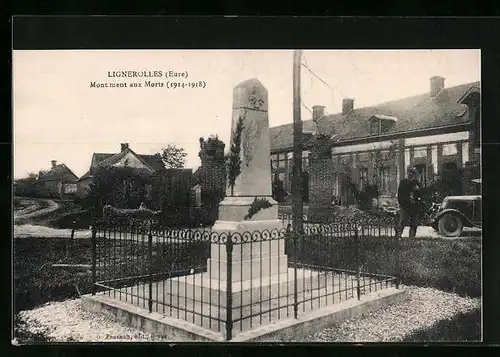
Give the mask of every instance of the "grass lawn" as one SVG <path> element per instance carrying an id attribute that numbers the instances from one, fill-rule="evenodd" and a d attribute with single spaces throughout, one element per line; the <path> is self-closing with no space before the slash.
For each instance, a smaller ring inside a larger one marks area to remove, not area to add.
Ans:
<path id="1" fill-rule="evenodd" d="M 90 238 L 74 239 L 72 247 L 68 238 L 36 238 L 19 238 L 14 240 L 14 275 L 15 293 L 14 306 L 16 312 L 33 308 L 50 301 L 59 301 L 91 292 L 92 284 L 90 265 L 92 264 L 92 247 Z M 105 257 L 97 262 L 97 280 L 101 281 L 110 278 L 119 278 L 139 276 L 147 274 L 148 262 L 148 256 L 147 243 L 142 244 L 129 240 L 125 240 L 120 244 L 110 246 L 98 241 L 97 250 L 98 256 Z M 186 243 L 180 244 L 153 244 L 153 265 L 155 272 L 165 272 L 165 267 L 172 267 L 176 271 L 206 263 L 209 252 L 208 246 L 202 242 Z M 88 265 L 88 268 L 69 268 L 53 267 L 53 263 L 76 264 Z"/>
<path id="2" fill-rule="evenodd" d="M 460 240 L 453 240 L 430 238 L 403 238 L 400 242 L 400 267 L 397 266 L 395 243 L 394 238 L 386 237 L 367 236 L 359 240 L 360 246 L 360 262 L 363 270 L 372 273 L 394 276 L 398 276 L 403 284 L 437 288 L 444 291 L 454 292 L 462 296 L 469 296 L 476 297 L 481 296 L 481 238 L 472 238 Z M 306 237 L 305 251 L 301 260 L 306 263 L 355 270 L 357 266 L 356 255 L 356 242 L 350 238 L 326 238 L 319 235 Z"/>

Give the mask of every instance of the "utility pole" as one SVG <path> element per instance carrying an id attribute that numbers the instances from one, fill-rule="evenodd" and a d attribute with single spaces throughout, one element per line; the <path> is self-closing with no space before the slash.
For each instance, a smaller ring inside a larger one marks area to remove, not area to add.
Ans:
<path id="1" fill-rule="evenodd" d="M 292 195 L 293 199 L 292 204 L 292 226 L 294 233 L 298 235 L 299 241 L 299 252 L 302 252 L 303 215 L 302 188 L 302 148 L 303 124 L 301 118 L 301 99 L 300 95 L 301 75 L 301 60 L 302 50 L 295 50 L 293 58 L 293 165 L 292 188 Z"/>

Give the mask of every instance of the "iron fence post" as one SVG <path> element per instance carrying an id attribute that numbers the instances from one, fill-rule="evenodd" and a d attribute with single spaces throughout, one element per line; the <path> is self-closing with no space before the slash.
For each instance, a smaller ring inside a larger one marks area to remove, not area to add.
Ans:
<path id="1" fill-rule="evenodd" d="M 92 250 L 92 295 L 95 295 L 96 291 L 96 258 L 97 260 L 96 253 L 96 229 L 95 225 L 92 225 L 92 236 L 91 240 Z"/>
<path id="2" fill-rule="evenodd" d="M 295 229 L 293 232 L 294 258 L 294 318 L 297 319 L 298 317 L 298 297 L 297 268 L 297 264 L 298 256 L 297 258 L 298 251 L 297 247 L 298 233 Z"/>
<path id="3" fill-rule="evenodd" d="M 358 225 L 355 225 L 355 232 L 356 258 L 357 273 L 356 277 L 357 283 L 357 297 L 359 301 L 360 299 L 361 292 L 360 285 L 360 277 L 361 269 L 360 248 L 360 243 L 358 229 Z"/>
<path id="4" fill-rule="evenodd" d="M 149 283 L 148 291 L 149 293 L 148 300 L 148 304 L 149 312 L 152 313 L 153 300 L 152 293 L 152 276 L 153 272 L 152 265 L 152 233 L 150 227 L 148 230 L 148 267 L 149 275 L 148 279 Z"/>
<path id="5" fill-rule="evenodd" d="M 233 247 L 232 236 L 233 235 L 229 234 L 226 243 L 226 253 L 227 257 L 226 262 L 227 262 L 226 273 L 226 285 L 227 283 L 226 292 L 226 340 L 231 340 L 232 338 L 233 318 L 232 320 L 232 257 Z"/>
<path id="6" fill-rule="evenodd" d="M 395 249 L 396 253 L 396 270 L 395 274 L 396 278 L 396 288 L 399 289 L 400 283 L 400 250 L 401 252 L 400 243 L 400 234 L 396 231 L 395 237 L 396 241 L 396 245 Z"/>

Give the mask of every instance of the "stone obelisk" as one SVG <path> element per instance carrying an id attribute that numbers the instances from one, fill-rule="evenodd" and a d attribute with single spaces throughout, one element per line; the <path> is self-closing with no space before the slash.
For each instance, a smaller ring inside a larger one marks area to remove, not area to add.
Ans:
<path id="1" fill-rule="evenodd" d="M 214 224 L 213 231 L 250 231 L 279 228 L 283 227 L 278 218 L 278 204 L 272 197 L 272 183 L 270 163 L 270 137 L 268 115 L 268 92 L 257 79 L 251 79 L 241 83 L 234 88 L 231 133 L 231 142 L 228 146 L 232 145 L 237 134 L 238 122 L 242 124 L 240 135 L 241 143 L 239 149 L 239 156 L 241 160 L 240 171 L 232 187 L 228 182 L 225 199 L 219 205 L 219 220 Z M 249 209 L 256 198 L 267 200 L 271 206 L 261 210 L 251 217 L 246 219 Z"/>
<path id="2" fill-rule="evenodd" d="M 234 88 L 231 143 L 233 145 L 236 135 L 240 137 L 239 157 L 241 161 L 240 172 L 236 178 L 233 187 L 228 183 L 225 199 L 219 205 L 219 218 L 211 229 L 219 233 L 223 232 L 254 233 L 262 236 L 262 232 L 266 230 L 270 232 L 284 227 L 283 222 L 278 219 L 278 204 L 272 197 L 272 186 L 270 162 L 270 140 L 268 116 L 268 100 L 267 91 L 257 79 L 251 79 L 241 83 Z M 232 276 L 233 282 L 244 281 L 252 277 L 259 278 L 287 274 L 287 257 L 284 251 L 284 239 L 277 239 L 260 244 L 248 242 L 236 244 L 232 254 L 233 272 Z M 226 280 L 226 256 L 220 256 L 220 250 L 218 244 L 212 244 L 212 251 L 211 256 L 208 260 L 208 269 L 212 278 Z M 266 207 L 259 210 L 254 214 L 250 215 L 250 210 L 256 199 L 267 202 Z"/>

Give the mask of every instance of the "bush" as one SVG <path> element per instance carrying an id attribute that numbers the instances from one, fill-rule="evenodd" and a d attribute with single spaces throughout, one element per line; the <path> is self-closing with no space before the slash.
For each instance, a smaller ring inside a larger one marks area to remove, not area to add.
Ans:
<path id="1" fill-rule="evenodd" d="M 93 217 L 102 217 L 102 208 L 107 204 L 119 208 L 138 208 L 142 202 L 148 203 L 151 198 L 148 192 L 147 188 L 152 182 L 151 176 L 128 167 L 113 167 L 111 168 L 100 168 L 94 173 L 94 177 L 88 191 L 85 196 L 79 199 L 79 202 L 85 210 L 89 211 Z"/>
<path id="2" fill-rule="evenodd" d="M 60 229 L 88 229 L 91 224 L 92 224 L 92 220 L 89 212 L 84 210 L 75 212 L 65 214 L 57 218 L 50 222 L 50 226 Z"/>

